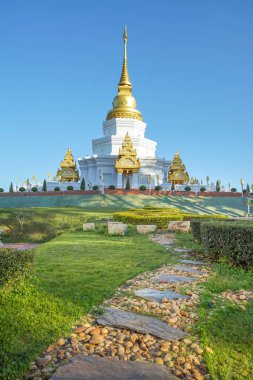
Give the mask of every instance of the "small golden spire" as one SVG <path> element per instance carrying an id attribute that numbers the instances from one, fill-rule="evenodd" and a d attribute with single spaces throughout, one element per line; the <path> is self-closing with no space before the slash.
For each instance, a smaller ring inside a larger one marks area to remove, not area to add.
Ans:
<path id="1" fill-rule="evenodd" d="M 125 25 L 123 36 L 124 45 L 123 64 L 121 76 L 119 84 L 119 88 L 121 86 L 129 86 L 131 89 L 132 87 L 132 83 L 131 85 L 130 77 L 128 72 L 127 59 L 127 38 L 128 40 L 127 29 Z M 120 88 L 119 89 L 120 91 Z"/>

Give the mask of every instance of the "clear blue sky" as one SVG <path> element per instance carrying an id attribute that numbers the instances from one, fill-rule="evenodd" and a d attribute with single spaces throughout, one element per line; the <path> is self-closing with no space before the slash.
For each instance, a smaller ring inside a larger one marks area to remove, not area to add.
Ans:
<path id="1" fill-rule="evenodd" d="M 91 154 L 91 139 L 102 136 L 102 123 L 116 93 L 122 62 L 122 35 L 124 24 L 128 27 L 128 54 L 130 75 L 133 83 L 133 92 L 144 120 L 148 125 L 146 136 L 159 142 L 157 152 L 160 157 L 172 158 L 175 150 L 179 150 L 190 174 L 201 179 L 209 175 L 212 181 L 219 179 L 226 185 L 229 181 L 239 189 L 239 180 L 243 176 L 246 182 L 253 183 L 253 21 L 253 0 L 247 0 L 167 0 L 89 1 L 43 0 L 37 1 L 1 0 L 0 5 L 0 186 L 8 188 L 10 183 L 36 175 L 41 179 L 46 178 L 48 172 L 55 174 L 68 146 L 72 147 L 75 158 Z"/>

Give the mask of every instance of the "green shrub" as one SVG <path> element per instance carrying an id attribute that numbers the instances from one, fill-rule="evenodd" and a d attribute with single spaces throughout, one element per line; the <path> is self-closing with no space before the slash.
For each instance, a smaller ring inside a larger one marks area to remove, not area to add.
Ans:
<path id="1" fill-rule="evenodd" d="M 214 259 L 225 258 L 233 264 L 248 269 L 253 266 L 253 223 L 250 221 L 234 221 L 233 223 L 215 222 L 201 223 L 201 241 L 203 246 L 213 255 Z"/>
<path id="2" fill-rule="evenodd" d="M 25 192 L 26 190 L 24 187 L 20 187 L 19 190 L 21 192 Z"/>
<path id="3" fill-rule="evenodd" d="M 185 191 L 191 191 L 191 187 L 190 186 L 186 186 L 185 189 Z"/>
<path id="4" fill-rule="evenodd" d="M 231 188 L 231 192 L 237 192 L 237 189 L 235 188 Z"/>
<path id="5" fill-rule="evenodd" d="M 145 191 L 146 190 L 146 186 L 144 185 L 142 185 L 139 187 L 140 191 Z"/>
<path id="6" fill-rule="evenodd" d="M 200 190 L 200 192 L 205 192 L 206 190 L 206 188 L 205 187 L 201 187 Z"/>
<path id="7" fill-rule="evenodd" d="M 125 189 L 128 190 L 130 190 L 130 181 L 128 177 L 127 179 Z"/>
<path id="8" fill-rule="evenodd" d="M 74 189 L 72 185 L 68 185 L 70 186 L 67 186 L 67 190 L 69 191 L 73 191 L 73 189 Z"/>
<path id="9" fill-rule="evenodd" d="M 207 221 L 207 219 L 203 219 L 195 220 L 197 219 L 192 219 L 190 223 L 191 228 L 192 232 L 193 235 L 196 240 L 200 243 L 201 243 L 201 224 L 206 221 Z"/>
<path id="10" fill-rule="evenodd" d="M 4 189 L 2 188 L 0 188 L 0 192 L 4 192 Z"/>
<path id="11" fill-rule="evenodd" d="M 247 190 L 245 189 L 243 189 L 243 194 L 246 194 Z"/>
<path id="12" fill-rule="evenodd" d="M 42 191 L 47 191 L 47 183 L 45 179 L 44 179 L 42 187 Z"/>
<path id="13" fill-rule="evenodd" d="M 98 185 L 95 185 L 91 188 L 94 190 L 98 190 L 99 188 L 99 186 Z"/>
<path id="14" fill-rule="evenodd" d="M 13 184 L 12 181 L 9 188 L 9 192 L 13 192 Z"/>
<path id="15" fill-rule="evenodd" d="M 156 185 L 158 186 L 155 186 L 155 190 L 158 191 L 160 191 L 162 189 L 160 185 Z"/>
<path id="16" fill-rule="evenodd" d="M 56 187 L 55 186 L 54 191 L 60 191 L 60 187 Z"/>
<path id="17" fill-rule="evenodd" d="M 85 190 L 85 182 L 84 177 L 81 182 L 80 189 L 81 190 Z"/>
<path id="18" fill-rule="evenodd" d="M 108 188 L 111 190 L 115 190 L 115 185 L 110 185 Z"/>
<path id="19" fill-rule="evenodd" d="M 160 228 L 167 228 L 169 222 L 179 220 L 189 220 L 197 218 L 200 219 L 207 219 L 211 218 L 216 219 L 223 219 L 227 217 L 220 215 L 216 215 L 212 214 L 208 215 L 202 215 L 188 214 L 184 212 L 177 208 L 168 207 L 166 208 L 147 206 L 141 209 L 131 209 L 127 211 L 123 211 L 112 214 L 115 220 L 123 222 L 127 224 L 156 224 Z"/>
<path id="20" fill-rule="evenodd" d="M 38 191 L 37 187 L 32 187 L 31 190 L 33 192 L 37 192 Z"/>
<path id="21" fill-rule="evenodd" d="M 32 265 L 34 256 L 32 251 L 22 251 L 6 249 L 2 248 L 0 251 L 0 285 L 1 285 L 17 275 L 23 275 L 27 273 L 30 269 Z"/>

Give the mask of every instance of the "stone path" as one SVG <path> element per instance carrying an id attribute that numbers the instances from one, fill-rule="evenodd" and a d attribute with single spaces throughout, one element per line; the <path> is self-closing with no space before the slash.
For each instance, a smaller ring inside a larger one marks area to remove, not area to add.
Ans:
<path id="1" fill-rule="evenodd" d="M 125 328 L 144 334 L 150 334 L 161 339 L 172 341 L 181 339 L 187 336 L 188 334 L 178 329 L 173 328 L 156 318 L 134 313 L 128 312 L 122 310 L 111 308 L 106 308 L 105 312 L 102 316 L 97 319 L 98 324 L 105 326 L 113 326 L 121 328 Z"/>
<path id="2" fill-rule="evenodd" d="M 190 277 L 180 276 L 165 274 L 159 274 L 161 275 L 152 278 L 152 279 L 154 282 L 163 283 L 169 282 L 170 283 L 175 283 L 180 282 L 185 283 L 189 283 L 197 280 L 197 278 L 195 277 Z"/>
<path id="3" fill-rule="evenodd" d="M 25 379 L 40 380 L 49 378 L 53 375 L 52 380 L 113 380 L 164 379 L 211 380 L 203 359 L 203 351 L 197 337 L 191 332 L 198 320 L 196 309 L 201 289 L 197 286 L 209 276 L 210 270 L 205 268 L 205 264 L 195 259 L 186 248 L 173 249 L 174 239 L 171 234 L 155 234 L 150 238 L 156 243 L 167 247 L 168 254 L 173 254 L 174 250 L 183 258 L 185 251 L 191 258 L 182 263 L 188 266 L 174 265 L 164 266 L 152 272 L 143 273 L 133 279 L 126 282 L 122 287 L 118 289 L 113 297 L 105 301 L 102 306 L 105 310 L 103 314 L 96 319 L 91 315 L 85 317 L 84 321 L 74 328 L 72 334 L 66 338 L 62 338 L 47 348 L 46 352 L 32 364 L 30 372 Z M 185 286 L 191 287 L 185 290 Z"/>
<path id="4" fill-rule="evenodd" d="M 173 291 L 166 290 L 160 291 L 155 289 L 149 288 L 143 288 L 145 289 L 141 289 L 134 292 L 134 294 L 140 297 L 141 297 L 161 303 L 164 298 L 165 298 L 168 300 L 173 299 L 177 299 L 182 298 L 189 299 L 189 296 L 184 295 Z"/>
<path id="5" fill-rule="evenodd" d="M 40 245 L 38 244 L 22 243 L 4 243 L 0 248 L 4 248 L 20 250 L 25 250 L 37 248 L 36 247 Z"/>
<path id="6" fill-rule="evenodd" d="M 178 261 L 180 262 L 180 263 L 192 265 L 199 265 L 203 266 L 208 265 L 204 262 L 202 261 L 192 260 L 186 259 L 182 259 Z"/>
<path id="7" fill-rule="evenodd" d="M 162 367 L 154 364 L 148 363 L 118 360 L 99 358 L 96 356 L 87 356 L 77 355 L 65 365 L 59 368 L 51 380 L 110 380 L 108 379 L 117 380 L 176 380 L 177 378 Z"/>
<path id="8" fill-rule="evenodd" d="M 197 269 L 190 267 L 186 266 L 176 265 L 174 268 L 179 271 L 184 272 L 186 272 L 198 275 L 202 275 L 205 273 L 201 271 L 200 271 Z"/>

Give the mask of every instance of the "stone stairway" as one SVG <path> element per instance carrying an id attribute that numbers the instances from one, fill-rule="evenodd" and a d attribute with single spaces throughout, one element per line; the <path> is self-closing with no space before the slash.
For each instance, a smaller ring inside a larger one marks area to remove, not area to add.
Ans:
<path id="1" fill-rule="evenodd" d="M 180 293 L 180 287 L 185 285 L 193 287 L 200 282 L 205 280 L 208 275 L 208 270 L 205 263 L 190 257 L 179 261 L 181 265 L 176 265 L 163 267 L 154 272 L 144 273 L 129 281 L 116 293 L 114 297 L 104 303 L 105 309 L 103 314 L 96 319 L 92 318 L 89 322 L 79 326 L 74 329 L 70 339 L 58 341 L 58 346 L 53 346 L 47 350 L 47 356 L 51 358 L 41 371 L 42 379 L 49 378 L 51 373 L 57 368 L 51 380 L 121 380 L 155 379 L 174 380 L 178 378 L 204 380 L 210 379 L 202 360 L 203 351 L 198 344 L 193 342 L 187 331 L 192 324 L 196 323 L 197 314 L 192 309 L 197 303 L 197 294 L 189 290 L 184 294 Z M 169 249 L 171 254 L 173 240 L 169 237 L 157 234 L 152 237 L 153 241 Z M 183 248 L 173 248 L 178 255 L 186 253 L 191 256 L 191 252 Z M 56 354 L 59 360 L 55 367 L 51 365 Z M 123 290 L 125 296 L 120 295 Z M 185 356 L 189 350 L 190 354 Z"/>

